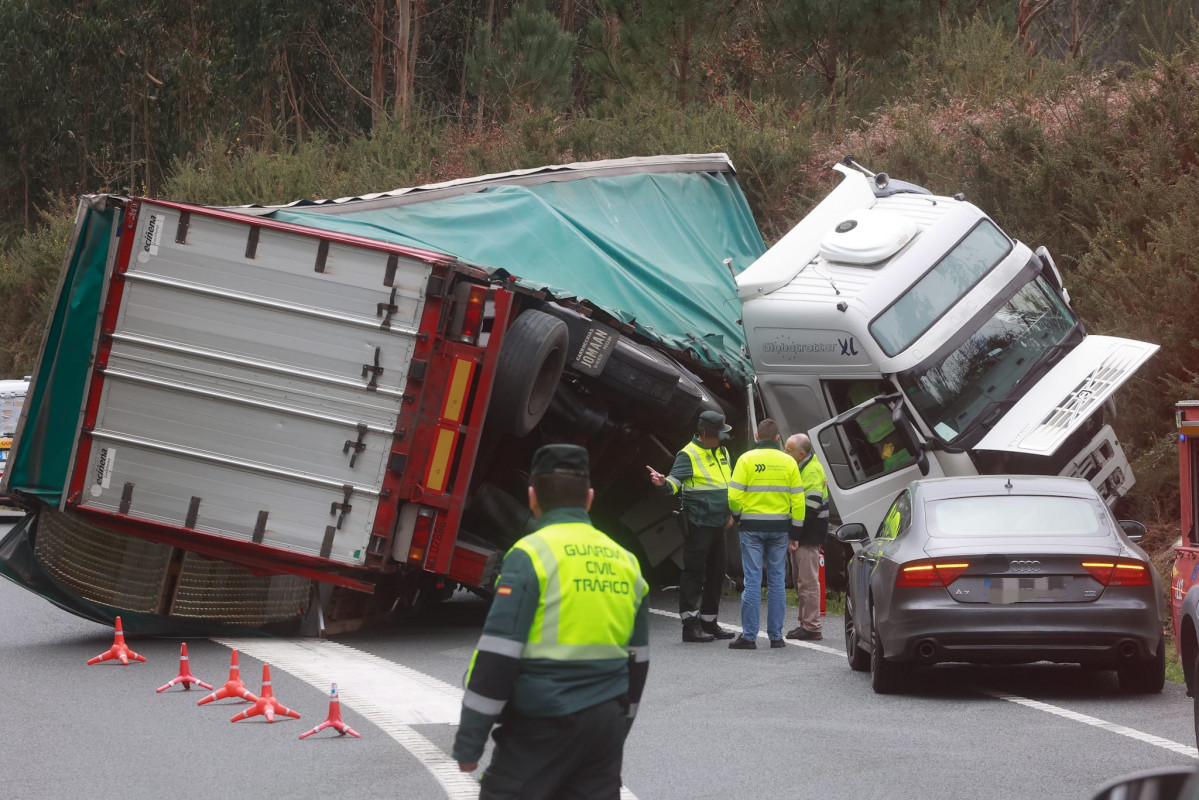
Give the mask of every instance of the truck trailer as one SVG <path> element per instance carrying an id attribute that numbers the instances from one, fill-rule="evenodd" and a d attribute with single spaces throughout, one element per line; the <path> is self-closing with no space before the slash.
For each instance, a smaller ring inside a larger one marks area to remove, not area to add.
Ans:
<path id="1" fill-rule="evenodd" d="M 528 529 L 527 471 L 532 452 L 543 443 L 568 440 L 590 448 L 599 524 L 639 552 L 647 569 L 667 563 L 682 541 L 671 502 L 645 481 L 643 463 L 667 461 L 706 409 L 739 416 L 750 372 L 741 351 L 733 276 L 766 250 L 726 156 L 718 154 L 603 161 L 513 172 L 374 195 L 281 207 L 218 208 L 146 198 L 91 196 L 83 198 L 4 487 L 29 513 L 0 546 L 0 571 L 73 612 L 104 622 L 121 613 L 141 631 L 217 625 L 292 625 L 325 632 L 418 607 L 461 586 L 489 592 L 505 550 Z"/>

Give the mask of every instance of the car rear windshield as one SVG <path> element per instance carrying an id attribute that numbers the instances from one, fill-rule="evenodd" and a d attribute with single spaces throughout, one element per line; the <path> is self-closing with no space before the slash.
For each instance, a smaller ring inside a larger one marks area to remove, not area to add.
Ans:
<path id="1" fill-rule="evenodd" d="M 934 501 L 929 504 L 929 531 L 932 536 L 971 538 L 1021 536 L 1093 536 L 1102 532 L 1104 527 L 1097 504 L 1084 498 L 1028 495 L 1008 495 L 956 498 Z"/>

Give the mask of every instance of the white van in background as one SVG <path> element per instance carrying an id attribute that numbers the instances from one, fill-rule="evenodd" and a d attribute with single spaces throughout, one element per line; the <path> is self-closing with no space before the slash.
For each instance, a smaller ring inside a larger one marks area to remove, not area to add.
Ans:
<path id="1" fill-rule="evenodd" d="M 2 475 L 6 467 L 18 423 L 32 376 L 26 376 L 22 379 L 0 380 L 0 475 Z M 0 494 L 0 517 L 7 517 L 14 514 L 19 516 L 25 513 L 10 504 L 8 497 Z"/>

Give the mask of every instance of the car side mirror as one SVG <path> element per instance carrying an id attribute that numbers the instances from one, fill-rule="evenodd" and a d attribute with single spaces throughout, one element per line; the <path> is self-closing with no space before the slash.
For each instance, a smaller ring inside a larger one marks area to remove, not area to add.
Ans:
<path id="1" fill-rule="evenodd" d="M 1186 789 L 1194 787 L 1191 782 L 1196 774 L 1195 766 L 1159 768 L 1117 778 L 1101 786 L 1091 800 L 1124 800 L 1128 798 L 1154 798 L 1158 800 L 1179 800 L 1184 797 L 1190 798 L 1193 794 Z"/>
<path id="2" fill-rule="evenodd" d="M 1141 542 L 1146 534 L 1146 527 L 1141 523 L 1134 520 L 1119 520 L 1118 523 L 1125 534 L 1132 542 Z"/>
<path id="3" fill-rule="evenodd" d="M 847 523 L 840 526 L 835 533 L 835 538 L 842 543 L 846 543 L 863 542 L 869 538 L 868 532 L 865 526 L 860 523 Z"/>

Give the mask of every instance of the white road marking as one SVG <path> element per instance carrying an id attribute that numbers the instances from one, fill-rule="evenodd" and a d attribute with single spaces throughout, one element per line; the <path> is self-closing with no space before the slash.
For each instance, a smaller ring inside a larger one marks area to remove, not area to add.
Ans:
<path id="1" fill-rule="evenodd" d="M 218 639 L 212 640 L 242 652 L 305 681 L 327 695 L 333 682 L 337 682 L 340 702 L 374 723 L 414 756 L 442 786 L 450 800 L 478 800 L 479 784 L 476 778 L 459 770 L 456 761 L 411 726 L 422 724 L 458 724 L 463 690 L 431 676 L 354 648 L 326 640 L 310 639 Z M 620 800 L 638 800 L 633 793 L 622 787 Z M 253 691 L 253 680 L 246 684 Z"/>
<path id="2" fill-rule="evenodd" d="M 979 688 L 979 692 L 1002 700 L 1061 717 L 1068 720 L 1089 725 L 1187 756 L 1199 759 L 1199 749 L 1094 717 L 1065 709 L 1046 703 L 1002 692 Z M 794 644 L 799 646 L 844 657 L 845 651 L 809 642 L 787 640 L 789 645 Z M 677 613 L 654 608 L 650 608 L 651 613 L 675 619 L 679 618 Z M 739 628 L 719 622 L 722 628 L 739 633 Z M 757 638 L 766 638 L 765 634 L 760 632 Z"/>
<path id="3" fill-rule="evenodd" d="M 834 655 L 845 655 L 843 650 L 812 642 L 797 640 L 787 640 L 787 646 L 797 646 Z M 676 620 L 680 620 L 678 612 L 672 612 L 651 607 L 648 611 L 655 614 Z M 725 630 L 739 634 L 741 633 L 741 627 L 718 622 L 719 626 Z M 759 631 L 757 638 L 768 641 L 768 635 L 763 631 Z"/>
<path id="4" fill-rule="evenodd" d="M 1199 749 L 1094 717 L 1065 709 L 1046 703 L 998 691 L 980 689 L 983 693 L 999 699 L 1055 715 L 1073 721 L 1089 725 L 1194 758 L 1199 758 Z"/>

